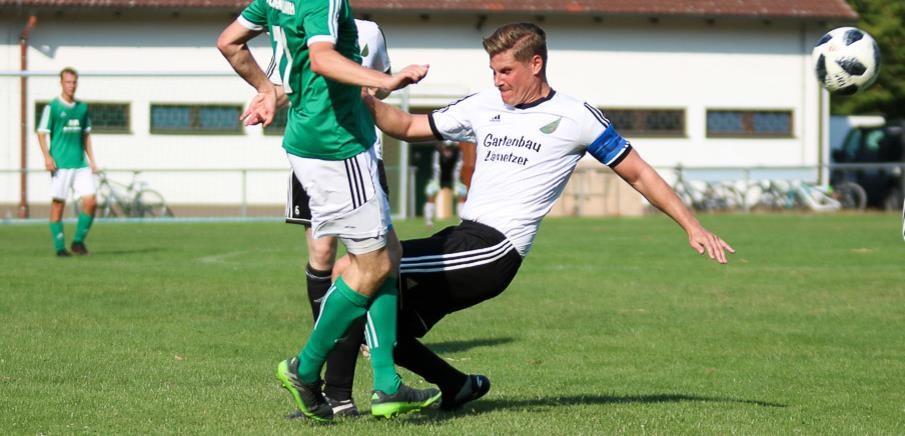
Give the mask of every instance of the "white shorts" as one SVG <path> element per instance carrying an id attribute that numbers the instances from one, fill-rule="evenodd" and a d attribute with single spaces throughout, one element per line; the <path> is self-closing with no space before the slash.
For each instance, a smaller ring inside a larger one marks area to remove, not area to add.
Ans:
<path id="1" fill-rule="evenodd" d="M 50 194 L 52 200 L 67 201 L 70 189 L 74 190 L 76 196 L 80 198 L 86 196 L 95 195 L 97 187 L 96 179 L 89 166 L 82 168 L 76 168 L 58 169 L 52 172 Z"/>
<path id="2" fill-rule="evenodd" d="M 391 224 L 387 197 L 380 185 L 376 154 L 372 148 L 348 159 L 335 161 L 305 158 L 287 154 L 292 169 L 310 198 L 311 226 L 314 237 L 335 236 L 341 240 L 350 254 L 365 254 L 386 246 L 386 237 Z"/>

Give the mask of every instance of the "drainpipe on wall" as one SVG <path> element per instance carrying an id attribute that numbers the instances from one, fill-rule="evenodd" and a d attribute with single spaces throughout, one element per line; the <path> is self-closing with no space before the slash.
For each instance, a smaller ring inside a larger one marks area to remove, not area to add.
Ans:
<path id="1" fill-rule="evenodd" d="M 31 14 L 20 36 L 20 69 L 22 74 L 20 77 L 20 201 L 18 215 L 19 218 L 29 218 L 29 212 L 27 198 L 27 98 L 27 77 L 25 73 L 27 69 L 27 53 L 29 33 L 37 25 L 37 17 Z"/>

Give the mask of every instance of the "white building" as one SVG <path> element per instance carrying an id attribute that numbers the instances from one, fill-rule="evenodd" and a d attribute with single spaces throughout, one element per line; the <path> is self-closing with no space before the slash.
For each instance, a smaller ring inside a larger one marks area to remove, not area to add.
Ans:
<path id="1" fill-rule="evenodd" d="M 607 0 L 557 1 L 499 0 L 491 4 L 449 0 L 352 0 L 356 14 L 380 23 L 387 37 L 394 67 L 429 62 L 432 71 L 424 82 L 390 98 L 423 109 L 436 107 L 493 84 L 480 40 L 503 22 L 536 21 L 548 32 L 549 59 L 548 78 L 555 90 L 582 97 L 603 109 L 648 161 L 658 167 L 790 166 L 816 167 L 828 161 L 827 99 L 815 80 L 810 58 L 811 46 L 825 30 L 857 18 L 844 0 L 744 0 L 729 2 L 698 0 L 612 2 Z M 239 0 L 0 0 L 0 173 L 0 213 L 17 210 L 21 196 L 21 118 L 25 120 L 28 178 L 26 196 L 31 207 L 47 204 L 47 179 L 34 131 L 36 107 L 60 93 L 56 71 L 71 65 L 82 73 L 76 97 L 93 105 L 96 127 L 93 137 L 96 156 L 103 168 L 149 170 L 142 175 L 174 204 L 236 204 L 244 199 L 251 205 L 275 205 L 283 201 L 286 163 L 276 135 L 265 134 L 259 127 L 241 128 L 234 120 L 253 91 L 234 74 L 214 46 L 217 35 L 248 2 Z M 20 109 L 20 40 L 31 16 L 38 17 L 23 43 L 28 72 L 24 115 Z M 262 36 L 253 51 L 262 63 L 270 59 L 269 44 Z M 397 167 L 405 148 L 389 144 L 387 164 Z M 245 169 L 246 173 L 159 170 Z M 398 176 L 390 179 L 398 193 Z"/>

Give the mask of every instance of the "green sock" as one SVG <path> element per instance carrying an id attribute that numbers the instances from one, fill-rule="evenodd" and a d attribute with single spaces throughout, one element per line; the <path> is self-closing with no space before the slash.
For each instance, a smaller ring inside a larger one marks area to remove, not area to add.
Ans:
<path id="1" fill-rule="evenodd" d="M 336 341 L 344 336 L 348 329 L 355 320 L 366 313 L 369 298 L 351 289 L 342 278 L 339 278 L 328 292 L 322 303 L 321 312 L 307 343 L 299 354 L 299 362 L 298 375 L 305 384 L 313 383 L 319 379 L 321 371 L 327 356 L 334 346 Z"/>
<path id="2" fill-rule="evenodd" d="M 76 242 L 83 242 L 93 222 L 94 217 L 90 215 L 80 211 L 75 234 L 73 241 Z"/>
<path id="3" fill-rule="evenodd" d="M 51 221 L 49 225 L 53 240 L 56 251 L 60 251 L 65 249 L 64 227 L 62 221 Z"/>
<path id="4" fill-rule="evenodd" d="M 385 281 L 372 301 L 368 311 L 365 336 L 370 347 L 371 363 L 374 375 L 374 389 L 392 395 L 398 391 L 401 381 L 395 369 L 393 351 L 396 341 L 398 292 L 395 277 L 391 277 Z"/>

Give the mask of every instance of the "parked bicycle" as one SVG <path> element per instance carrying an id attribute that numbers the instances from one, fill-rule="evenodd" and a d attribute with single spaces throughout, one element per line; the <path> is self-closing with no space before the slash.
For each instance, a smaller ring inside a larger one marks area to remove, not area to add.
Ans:
<path id="1" fill-rule="evenodd" d="M 841 182 L 831 187 L 827 188 L 814 184 L 800 181 L 772 180 L 764 180 L 753 185 L 749 194 L 758 199 L 754 206 L 755 209 L 765 209 L 776 210 L 797 208 L 818 212 L 830 212 L 842 209 L 850 209 L 863 210 L 866 205 L 866 195 L 863 189 L 855 182 Z"/>
<path id="2" fill-rule="evenodd" d="M 132 217 L 139 218 L 170 217 L 175 216 L 160 193 L 147 187 L 147 182 L 136 179 L 139 173 L 134 171 L 132 180 L 127 184 L 111 180 L 104 172 L 99 172 L 98 176 L 97 203 L 98 201 L 96 216 L 101 217 Z"/>
<path id="3" fill-rule="evenodd" d="M 744 190 L 740 190 L 735 181 L 718 181 L 690 180 L 686 178 L 681 167 L 676 167 L 676 179 L 672 186 L 675 193 L 686 206 L 697 211 L 708 212 L 733 211 L 742 210 L 745 206 L 745 195 Z"/>

